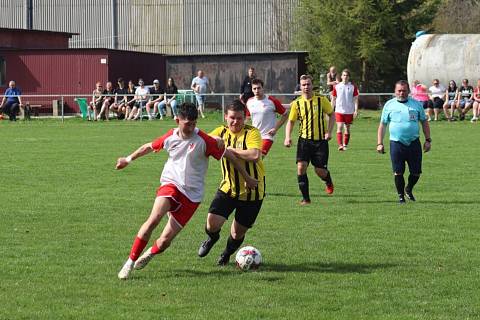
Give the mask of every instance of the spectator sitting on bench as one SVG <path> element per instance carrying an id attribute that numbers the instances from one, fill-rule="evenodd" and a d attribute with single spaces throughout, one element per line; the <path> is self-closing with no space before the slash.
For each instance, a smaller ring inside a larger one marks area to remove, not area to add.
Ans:
<path id="1" fill-rule="evenodd" d="M 135 120 L 139 119 L 140 115 L 141 115 L 142 109 L 146 104 L 148 100 L 147 99 L 149 94 L 149 90 L 147 86 L 145 88 L 143 79 L 140 78 L 138 82 L 139 86 L 139 87 L 136 88 L 135 93 L 135 103 L 133 108 L 129 116 L 130 121 L 131 120 Z"/>
<path id="2" fill-rule="evenodd" d="M 120 120 L 124 118 L 125 114 L 125 104 L 127 100 L 126 93 L 127 95 L 127 88 L 125 88 L 125 84 L 123 78 L 119 77 L 117 81 L 118 87 L 115 91 L 114 103 L 110 106 L 110 111 L 116 113 L 118 119 Z"/>
<path id="3" fill-rule="evenodd" d="M 165 115 L 167 114 L 166 107 L 168 105 L 170 106 L 175 120 L 177 119 L 177 107 L 176 94 L 178 94 L 178 90 L 177 87 L 174 82 L 173 78 L 168 78 L 167 85 L 165 92 L 166 94 L 164 100 L 161 101 L 159 105 L 159 109 L 160 115 L 164 114 Z"/>
<path id="4" fill-rule="evenodd" d="M 134 98 L 135 90 L 135 86 L 132 80 L 129 80 L 127 90 L 126 88 L 126 92 L 125 111 L 125 116 L 124 120 L 129 120 L 129 118 L 133 110 L 135 102 L 135 96 Z"/>
<path id="5" fill-rule="evenodd" d="M 19 110 L 22 105 L 21 96 L 20 98 L 21 93 L 20 89 L 16 87 L 16 82 L 13 80 L 9 82 L 9 88 L 6 89 L 4 96 L 0 105 L 0 109 L 9 116 L 9 121 L 16 121 L 16 116 Z"/>
<path id="6" fill-rule="evenodd" d="M 109 114 L 110 106 L 114 104 L 115 98 L 115 90 L 114 90 L 112 82 L 108 81 L 104 90 L 102 93 L 103 95 L 103 101 L 101 109 L 97 117 L 97 121 L 103 118 L 104 117 L 106 121 L 109 121 Z"/>
<path id="7" fill-rule="evenodd" d="M 91 121 L 91 113 L 93 110 L 93 120 L 96 121 L 97 119 L 97 113 L 101 108 L 103 102 L 103 98 L 102 91 L 103 87 L 101 83 L 97 81 L 96 86 L 96 87 L 92 94 L 92 100 L 89 105 L 88 108 L 87 117 L 88 115 L 88 121 Z"/>
<path id="8" fill-rule="evenodd" d="M 153 120 L 154 118 L 157 114 L 159 110 L 158 111 L 158 106 L 164 99 L 164 89 L 160 87 L 160 82 L 156 78 L 153 82 L 153 86 L 150 90 L 150 95 L 149 100 L 146 104 L 146 110 L 149 120 Z M 161 111 L 160 112 L 160 119 L 163 119 L 163 115 Z M 153 116 L 151 113 L 151 109 L 153 106 Z"/>

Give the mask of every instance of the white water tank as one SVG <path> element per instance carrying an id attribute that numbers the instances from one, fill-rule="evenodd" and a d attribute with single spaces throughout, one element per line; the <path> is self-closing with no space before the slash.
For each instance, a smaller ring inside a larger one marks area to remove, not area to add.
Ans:
<path id="1" fill-rule="evenodd" d="M 425 34 L 418 37 L 412 44 L 409 54 L 407 66 L 408 81 L 411 83 L 416 79 L 430 87 L 433 78 L 438 78 L 443 85 L 447 86 L 449 80 L 456 80 L 457 86 L 461 85 L 461 80 L 465 78 L 469 80 L 470 85 L 475 86 L 480 76 L 480 34 Z"/>

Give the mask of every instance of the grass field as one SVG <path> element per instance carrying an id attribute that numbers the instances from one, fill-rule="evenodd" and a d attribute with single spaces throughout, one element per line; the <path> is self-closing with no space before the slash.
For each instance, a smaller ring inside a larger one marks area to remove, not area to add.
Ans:
<path id="1" fill-rule="evenodd" d="M 2 259 L 0 277 L 0 319 L 480 319 L 480 257 L 479 160 L 480 154 L 479 127 L 468 122 L 432 123 L 432 151 L 424 156 L 424 173 L 415 191 L 417 202 L 398 205 L 388 156 L 375 153 L 378 112 L 365 112 L 354 124 L 350 149 L 340 154 L 331 141 L 330 168 L 335 185 L 334 196 L 325 196 L 323 184 L 309 170 L 312 206 L 298 207 L 300 198 L 296 180 L 295 149 L 283 148 L 283 129 L 265 162 L 268 194 L 256 224 L 248 234 L 245 243 L 256 246 L 263 254 L 264 264 L 259 271 L 242 273 L 231 265 L 224 268 L 215 267 L 215 261 L 225 244 L 229 228 L 223 228 L 221 240 L 206 258 L 198 258 L 196 252 L 204 236 L 203 228 L 209 204 L 220 180 L 219 163 L 211 160 L 204 202 L 186 228 L 164 254 L 156 257 L 144 270 L 135 272 L 129 281 L 119 281 L 116 276 L 128 254 L 134 236 L 151 209 L 166 153 L 152 154 L 136 161 L 123 171 L 114 171 L 115 158 L 129 154 L 140 145 L 161 135 L 174 121 L 88 123 L 75 118 L 64 122 L 52 120 L 11 123 L 0 120 L 0 238 Z M 209 131 L 220 123 L 220 114 L 210 114 L 207 119 L 199 121 L 199 127 Z"/>

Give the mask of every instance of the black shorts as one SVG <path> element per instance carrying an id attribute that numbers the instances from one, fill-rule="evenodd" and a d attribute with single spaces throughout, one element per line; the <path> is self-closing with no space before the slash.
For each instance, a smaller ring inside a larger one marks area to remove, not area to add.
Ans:
<path id="1" fill-rule="evenodd" d="M 407 163 L 411 174 L 421 174 L 422 170 L 422 148 L 419 139 L 416 139 L 408 146 L 396 141 L 390 141 L 390 153 L 392 164 L 392 168 L 394 173 L 404 174 L 405 170 L 405 163 Z"/>
<path id="2" fill-rule="evenodd" d="M 247 228 L 251 228 L 256 220 L 262 205 L 263 200 L 247 201 L 243 201 L 234 199 L 230 197 L 225 193 L 219 190 L 218 189 L 211 204 L 209 209 L 209 213 L 221 216 L 227 219 L 235 209 L 235 221 L 241 225 Z"/>
<path id="3" fill-rule="evenodd" d="M 297 147 L 297 153 L 296 158 L 297 162 L 311 162 L 314 167 L 327 169 L 328 164 L 329 152 L 328 140 L 310 140 L 299 137 Z"/>
<path id="4" fill-rule="evenodd" d="M 434 97 L 433 100 L 433 108 L 438 109 L 439 109 L 443 108 L 444 102 L 444 100 L 438 97 Z"/>
<path id="5" fill-rule="evenodd" d="M 433 108 L 433 102 L 430 100 L 425 101 L 421 102 L 423 106 L 424 109 Z"/>

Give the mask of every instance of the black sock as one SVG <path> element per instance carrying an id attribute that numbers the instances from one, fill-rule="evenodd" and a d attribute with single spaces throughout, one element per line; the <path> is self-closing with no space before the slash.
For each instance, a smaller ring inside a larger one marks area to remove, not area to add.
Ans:
<path id="1" fill-rule="evenodd" d="M 309 192 L 309 184 L 308 177 L 305 173 L 304 175 L 298 175 L 297 177 L 298 181 L 298 185 L 301 192 L 304 200 L 309 201 L 310 201 Z"/>
<path id="2" fill-rule="evenodd" d="M 405 183 L 404 176 L 402 175 L 394 175 L 395 184 L 397 191 L 398 195 L 403 197 L 404 195 Z"/>
<path id="3" fill-rule="evenodd" d="M 417 175 L 409 174 L 408 179 L 408 183 L 406 189 L 411 192 L 413 189 L 413 188 L 418 181 L 420 177 L 420 175 Z"/>
<path id="4" fill-rule="evenodd" d="M 232 239 L 234 238 L 230 235 L 227 241 L 226 247 L 223 253 L 225 255 L 231 256 L 229 255 L 231 255 L 240 247 L 244 240 L 244 237 L 240 239 Z"/>
<path id="5" fill-rule="evenodd" d="M 331 176 L 329 171 L 327 171 L 327 176 L 325 178 L 321 178 L 326 184 L 327 185 L 329 186 L 333 184 L 333 182 L 331 178 Z"/>
<path id="6" fill-rule="evenodd" d="M 219 230 L 216 232 L 212 232 L 207 229 L 207 226 L 205 226 L 205 230 L 206 234 L 210 237 L 208 238 L 212 239 L 213 241 L 217 241 L 219 239 L 220 235 L 220 230 Z"/>

